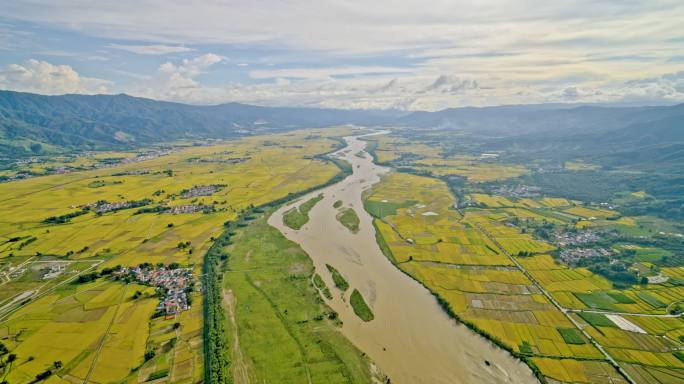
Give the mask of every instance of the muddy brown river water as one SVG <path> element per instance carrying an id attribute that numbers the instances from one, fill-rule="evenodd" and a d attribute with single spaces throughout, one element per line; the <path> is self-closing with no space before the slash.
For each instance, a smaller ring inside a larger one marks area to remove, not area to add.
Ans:
<path id="1" fill-rule="evenodd" d="M 312 259 L 316 269 L 334 294 L 333 299 L 326 302 L 338 313 L 343 322 L 342 333 L 363 352 L 395 383 L 538 383 L 530 369 L 524 364 L 482 337 L 448 317 L 428 290 L 395 267 L 382 253 L 376 242 L 371 216 L 362 208 L 362 192 L 377 183 L 390 169 L 376 165 L 365 151 L 366 142 L 355 136 L 345 138 L 348 146 L 333 154 L 352 164 L 353 174 L 336 184 L 314 192 L 295 202 L 280 208 L 269 219 L 269 224 L 280 230 L 286 237 L 300 245 Z M 293 230 L 283 224 L 282 216 L 285 211 L 321 193 L 325 196 L 309 213 L 310 221 L 299 230 Z M 338 200 L 343 200 L 343 206 L 354 208 L 360 219 L 360 232 L 353 234 L 336 220 L 337 211 L 332 204 Z M 373 311 L 376 319 L 365 323 L 355 315 L 349 303 L 349 296 L 354 287 L 361 292 Z M 325 264 L 330 264 L 339 270 L 352 287 L 343 296 L 335 288 Z"/>

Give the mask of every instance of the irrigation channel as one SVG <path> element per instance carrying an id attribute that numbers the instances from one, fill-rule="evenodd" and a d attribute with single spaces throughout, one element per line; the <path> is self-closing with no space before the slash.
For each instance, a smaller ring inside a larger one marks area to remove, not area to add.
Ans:
<path id="1" fill-rule="evenodd" d="M 389 172 L 388 168 L 376 165 L 365 149 L 367 142 L 361 139 L 364 135 L 345 137 L 347 146 L 332 154 L 352 164 L 353 173 L 337 184 L 315 191 L 304 197 L 277 210 L 269 219 L 269 223 L 303 248 L 313 260 L 316 270 L 334 294 L 332 300 L 327 300 L 328 305 L 337 312 L 343 322 L 342 333 L 363 352 L 395 383 L 538 383 L 532 372 L 525 364 L 449 317 L 428 290 L 395 267 L 381 251 L 377 244 L 371 216 L 362 208 L 362 193 L 380 180 L 381 176 Z M 309 213 L 310 221 L 299 230 L 294 230 L 282 224 L 285 211 L 320 194 L 325 196 Z M 338 210 L 332 206 L 338 200 L 343 201 L 343 207 L 353 207 L 360 219 L 360 231 L 354 234 L 340 224 L 336 217 Z M 349 301 L 350 292 L 355 288 L 360 291 L 372 309 L 375 319 L 366 323 L 355 315 Z M 330 264 L 338 270 L 351 285 L 343 296 L 335 287 L 325 264 Z M 385 133 L 375 132 L 369 135 Z"/>

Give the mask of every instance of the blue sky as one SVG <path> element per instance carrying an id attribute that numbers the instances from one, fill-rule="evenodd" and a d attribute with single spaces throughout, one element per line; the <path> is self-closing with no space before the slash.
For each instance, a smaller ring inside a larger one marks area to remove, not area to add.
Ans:
<path id="1" fill-rule="evenodd" d="M 110 3 L 81 0 L 24 0 L 5 4 L 0 11 L 0 88 L 47 94 L 80 93 L 126 93 L 138 96 L 198 104 L 212 104 L 234 101 L 265 105 L 320 106 L 342 108 L 393 108 L 413 110 L 434 110 L 448 107 L 553 102 L 583 102 L 657 104 L 684 102 L 684 1 L 596 1 L 554 2 L 493 0 L 474 2 L 447 0 L 308 1 L 300 0 L 204 1 L 120 0 Z"/>

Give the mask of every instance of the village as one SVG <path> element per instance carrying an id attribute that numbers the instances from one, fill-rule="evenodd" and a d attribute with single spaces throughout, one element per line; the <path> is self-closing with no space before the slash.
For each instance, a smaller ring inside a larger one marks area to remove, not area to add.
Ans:
<path id="1" fill-rule="evenodd" d="M 580 260 L 601 257 L 608 257 L 612 255 L 612 252 L 605 248 L 599 247 L 597 248 L 570 248 L 561 250 L 560 255 L 562 261 L 569 265 L 576 265 Z"/>
<path id="2" fill-rule="evenodd" d="M 197 213 L 201 212 L 202 213 L 212 213 L 215 209 L 213 205 L 197 204 L 188 204 L 190 205 L 185 205 L 173 206 L 167 208 L 162 212 L 172 214 L 186 214 Z"/>
<path id="3" fill-rule="evenodd" d="M 103 200 L 81 206 L 80 208 L 85 209 L 92 209 L 96 214 L 100 215 L 104 213 L 126 209 L 131 208 L 135 208 L 149 204 L 152 200 L 146 199 L 136 201 L 129 201 L 113 202 L 113 203 Z"/>
<path id="4" fill-rule="evenodd" d="M 80 171 L 90 169 L 101 169 L 115 167 L 124 164 L 136 163 L 154 159 L 174 153 L 172 148 L 167 150 L 155 150 L 137 154 L 135 157 L 113 158 L 99 159 L 86 166 L 81 165 L 77 166 L 68 165 L 69 162 L 73 162 L 74 157 L 67 160 L 57 160 L 66 162 L 68 164 L 57 166 L 50 166 L 39 172 L 20 169 L 37 165 L 51 162 L 52 158 L 42 157 L 31 157 L 24 159 L 16 160 L 13 165 L 19 169 L 15 174 L 0 176 L 0 183 L 32 178 L 38 176 L 61 174 L 66 174 L 75 171 Z M 135 175 L 149 174 L 149 170 L 139 171 L 134 171 L 116 173 L 112 176 Z M 83 154 L 83 158 L 92 158 L 97 152 L 87 152 Z"/>
<path id="5" fill-rule="evenodd" d="M 173 265 L 169 266 L 160 266 L 156 267 L 146 264 L 144 264 L 133 268 L 123 267 L 113 273 L 114 277 L 120 279 L 131 279 L 141 284 L 155 287 L 160 296 L 160 302 L 156 309 L 168 317 L 190 309 L 191 301 L 189 294 L 192 290 L 194 285 L 191 268 L 177 268 Z"/>
<path id="6" fill-rule="evenodd" d="M 493 191 L 495 195 L 500 195 L 517 198 L 527 198 L 540 196 L 541 188 L 535 186 L 519 185 L 514 186 L 502 186 L 497 188 Z"/>
<path id="7" fill-rule="evenodd" d="M 584 244 L 599 242 L 602 238 L 597 232 L 589 230 L 583 231 L 558 231 L 553 234 L 556 245 L 560 247 L 572 246 Z"/>
<path id="8" fill-rule="evenodd" d="M 221 190 L 225 185 L 211 184 L 213 185 L 202 185 L 194 186 L 189 189 L 181 191 L 181 198 L 188 198 L 204 196 L 209 196 Z"/>

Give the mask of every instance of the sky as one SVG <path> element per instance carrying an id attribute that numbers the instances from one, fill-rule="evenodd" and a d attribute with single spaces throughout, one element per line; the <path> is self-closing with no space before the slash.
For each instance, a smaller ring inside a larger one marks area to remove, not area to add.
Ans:
<path id="1" fill-rule="evenodd" d="M 0 12 L 0 89 L 55 95 L 69 93 L 125 93 L 136 96 L 195 104 L 238 102 L 262 105 L 374 109 L 435 110 L 451 107 L 543 103 L 675 104 L 684 101 L 684 0 L 542 1 L 462 0 L 315 0 L 119 0 L 112 2 L 86 0 L 24 0 L 3 2 Z"/>

